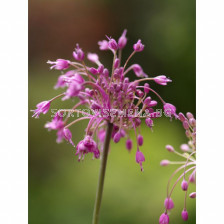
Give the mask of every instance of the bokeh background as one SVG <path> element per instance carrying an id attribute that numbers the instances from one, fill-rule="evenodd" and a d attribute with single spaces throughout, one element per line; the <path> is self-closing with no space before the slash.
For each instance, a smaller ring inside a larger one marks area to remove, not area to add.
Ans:
<path id="1" fill-rule="evenodd" d="M 142 53 L 136 54 L 134 61 L 142 66 L 147 74 L 154 76 L 164 74 L 174 81 L 165 87 L 151 84 L 163 96 L 166 101 L 176 105 L 178 111 L 195 113 L 196 60 L 195 35 L 195 1 L 165 0 L 125 0 L 121 1 L 115 0 L 29 0 L 29 108 L 33 109 L 38 102 L 49 99 L 58 94 L 60 90 L 55 91 L 53 87 L 60 72 L 56 71 L 49 71 L 49 66 L 45 63 L 48 59 L 53 60 L 60 58 L 72 59 L 72 52 L 77 41 L 85 51 L 99 53 L 101 60 L 106 66 L 111 66 L 112 55 L 108 52 L 99 52 L 97 41 L 104 39 L 106 34 L 118 39 L 124 28 L 128 29 L 128 44 L 123 54 L 124 59 L 131 53 L 133 44 L 139 37 L 146 46 Z M 56 144 L 55 139 L 55 133 L 44 130 L 44 124 L 50 119 L 50 114 L 43 116 L 39 119 L 32 119 L 30 112 L 29 121 L 29 224 L 91 224 L 100 160 L 91 160 L 91 156 L 86 156 L 85 161 L 78 164 L 72 147 L 66 143 Z M 117 146 L 112 142 L 108 163 L 101 213 L 101 223 L 112 224 L 158 223 L 158 219 L 163 210 L 163 204 L 166 194 L 166 186 L 168 179 L 175 167 L 160 167 L 159 163 L 162 159 L 179 160 L 164 149 L 165 144 L 172 144 L 177 149 L 186 140 L 182 126 L 178 121 L 170 121 L 166 118 L 156 120 L 153 132 L 143 125 L 141 130 L 145 140 L 142 150 L 146 158 L 144 165 L 144 173 L 140 172 L 139 166 L 135 162 L 135 152 L 128 153 L 124 146 L 124 139 Z M 184 194 L 178 185 L 173 195 L 175 206 L 170 216 L 170 223 L 184 223 L 181 218 L 181 213 L 183 206 Z M 74 141 L 77 142 L 83 138 L 84 130 L 86 123 L 84 122 L 72 127 Z M 189 223 L 194 224 L 196 213 L 195 201 L 190 198 L 187 203 L 189 214 Z M 75 102 L 59 102 L 54 103 L 54 108 L 70 108 Z M 195 186 L 191 186 L 191 191 L 195 190 Z"/>

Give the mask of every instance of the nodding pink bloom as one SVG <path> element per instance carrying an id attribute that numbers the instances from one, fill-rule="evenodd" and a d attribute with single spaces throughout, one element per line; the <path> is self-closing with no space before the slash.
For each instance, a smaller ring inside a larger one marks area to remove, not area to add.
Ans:
<path id="1" fill-rule="evenodd" d="M 183 180 L 181 184 L 181 187 L 183 191 L 187 191 L 188 187 L 188 182 L 185 180 Z"/>
<path id="2" fill-rule="evenodd" d="M 197 126 L 196 125 L 196 120 L 194 118 L 190 118 L 189 120 L 189 124 L 193 127 Z"/>
<path id="3" fill-rule="evenodd" d="M 159 220 L 159 224 L 169 224 L 169 218 L 168 214 L 164 213 L 160 216 Z"/>
<path id="4" fill-rule="evenodd" d="M 51 122 L 47 122 L 45 125 L 45 129 L 46 128 L 49 130 L 58 130 L 64 128 L 63 115 L 62 113 L 59 112 L 61 111 L 57 112 Z"/>
<path id="5" fill-rule="evenodd" d="M 121 134 L 119 130 L 114 136 L 113 139 L 115 143 L 118 143 L 119 142 L 121 138 Z"/>
<path id="6" fill-rule="evenodd" d="M 118 41 L 118 45 L 119 49 L 122 49 L 126 46 L 127 40 L 126 36 L 127 30 L 125 29 L 122 34 Z"/>
<path id="7" fill-rule="evenodd" d="M 115 39 L 111 38 L 108 37 L 108 41 L 109 39 L 108 43 L 108 47 L 113 50 L 117 50 L 118 49 L 118 45 Z"/>
<path id="8" fill-rule="evenodd" d="M 180 149 L 184 152 L 189 152 L 190 150 L 190 148 L 188 144 L 182 144 L 180 147 Z"/>
<path id="9" fill-rule="evenodd" d="M 134 51 L 139 52 L 143 51 L 144 49 L 144 45 L 142 44 L 140 38 L 137 42 L 137 44 L 136 42 L 133 46 Z"/>
<path id="10" fill-rule="evenodd" d="M 171 117 L 172 115 L 176 117 L 177 118 L 178 117 L 176 113 L 176 107 L 173 105 L 169 103 L 165 103 L 163 107 L 164 107 L 164 111 L 166 115 L 166 116 Z"/>
<path id="11" fill-rule="evenodd" d="M 34 112 L 33 116 L 31 117 L 39 118 L 39 116 L 41 113 L 45 114 L 49 111 L 50 107 L 51 101 L 44 101 L 40 103 L 39 103 L 35 106 L 38 108 L 34 110 L 30 110 Z"/>
<path id="12" fill-rule="evenodd" d="M 84 52 L 82 50 L 79 46 L 79 44 L 76 44 L 75 52 L 74 50 L 73 53 L 73 57 L 78 61 L 83 61 L 85 56 Z"/>
<path id="13" fill-rule="evenodd" d="M 126 148 L 130 151 L 132 148 L 133 144 L 131 139 L 127 139 L 126 144 Z"/>
<path id="14" fill-rule="evenodd" d="M 183 220 L 186 221 L 188 220 L 188 212 L 185 210 L 183 210 L 181 214 Z"/>
<path id="15" fill-rule="evenodd" d="M 183 113 L 180 112 L 178 115 L 181 122 L 183 122 L 187 119 L 186 118 Z"/>
<path id="16" fill-rule="evenodd" d="M 192 198 L 196 198 L 196 192 L 191 192 L 193 193 L 190 193 L 189 197 Z"/>
<path id="17" fill-rule="evenodd" d="M 52 61 L 48 60 L 47 62 L 48 64 L 52 64 L 53 66 L 50 67 L 50 69 L 63 70 L 67 69 L 69 67 L 70 63 L 70 61 L 68 60 L 60 59 L 55 60 L 57 61 Z"/>
<path id="18" fill-rule="evenodd" d="M 194 115 L 192 113 L 188 112 L 187 113 L 186 115 L 188 119 L 194 118 Z"/>
<path id="19" fill-rule="evenodd" d="M 165 148 L 170 152 L 174 152 L 174 150 L 173 146 L 169 145 L 165 145 L 167 146 Z"/>
<path id="20" fill-rule="evenodd" d="M 66 87 L 67 82 L 66 81 L 66 77 L 64 74 L 60 76 L 59 75 L 58 80 L 55 86 L 54 87 L 55 89 L 62 88 Z"/>
<path id="21" fill-rule="evenodd" d="M 109 48 L 109 44 L 107 40 L 101 40 L 103 41 L 99 41 L 98 43 L 100 50 L 108 50 Z"/>
<path id="22" fill-rule="evenodd" d="M 189 126 L 188 121 L 184 121 L 183 124 L 184 129 L 188 130 L 189 128 Z"/>
<path id="23" fill-rule="evenodd" d="M 148 104 L 148 107 L 153 107 L 157 105 L 158 104 L 157 101 L 153 100 Z"/>
<path id="24" fill-rule="evenodd" d="M 100 65 L 99 66 L 97 70 L 99 74 L 102 74 L 104 70 L 104 66 L 102 64 Z"/>
<path id="25" fill-rule="evenodd" d="M 170 210 L 174 208 L 174 203 L 172 199 L 170 198 L 166 198 L 164 202 L 164 207 L 168 210 Z"/>
<path id="26" fill-rule="evenodd" d="M 143 154 L 140 150 L 137 150 L 136 153 L 136 162 L 139 163 L 140 167 L 141 167 L 141 171 L 143 171 L 142 161 L 143 162 L 145 162 L 145 158 Z"/>
<path id="27" fill-rule="evenodd" d="M 88 60 L 92 62 L 97 64 L 98 62 L 99 64 L 99 58 L 97 54 L 95 53 L 88 53 L 87 56 Z"/>
<path id="28" fill-rule="evenodd" d="M 160 163 L 161 166 L 166 166 L 170 164 L 170 161 L 168 160 L 162 160 Z"/>
<path id="29" fill-rule="evenodd" d="M 149 107 L 152 100 L 151 97 L 147 97 L 144 101 L 144 104 Z"/>
<path id="30" fill-rule="evenodd" d="M 139 134 L 137 139 L 139 147 L 140 146 L 144 145 L 143 144 L 143 136 Z"/>
<path id="31" fill-rule="evenodd" d="M 148 77 L 148 75 L 144 73 L 143 69 L 142 68 L 139 64 L 136 64 L 132 65 L 133 70 L 137 77 Z"/>
<path id="32" fill-rule="evenodd" d="M 152 128 L 153 124 L 153 120 L 150 118 L 146 118 L 145 122 L 148 127 Z"/>
<path id="33" fill-rule="evenodd" d="M 73 97 L 78 96 L 80 92 L 82 89 L 82 85 L 81 85 L 77 82 L 72 82 L 69 86 L 66 92 L 64 98 L 63 96 L 62 100 L 66 100 Z"/>
<path id="34" fill-rule="evenodd" d="M 164 75 L 161 75 L 156 77 L 155 76 L 154 81 L 158 84 L 163 85 L 167 85 L 168 82 L 173 82 Z"/>
<path id="35" fill-rule="evenodd" d="M 189 177 L 189 182 L 191 183 L 195 183 L 196 181 L 196 175 L 195 177 L 196 172 L 192 172 L 192 173 Z"/>
<path id="36" fill-rule="evenodd" d="M 72 133 L 71 132 L 68 128 L 64 128 L 63 131 L 64 136 L 65 140 L 66 140 L 74 146 L 74 144 L 72 140 Z"/>
<path id="37" fill-rule="evenodd" d="M 100 152 L 95 141 L 93 140 L 91 136 L 87 135 L 83 140 L 79 142 L 76 148 L 76 155 L 78 155 L 78 161 L 80 161 L 83 156 L 83 160 L 85 155 L 85 154 L 89 153 L 93 153 L 93 154 L 95 158 L 99 158 L 100 154 Z"/>

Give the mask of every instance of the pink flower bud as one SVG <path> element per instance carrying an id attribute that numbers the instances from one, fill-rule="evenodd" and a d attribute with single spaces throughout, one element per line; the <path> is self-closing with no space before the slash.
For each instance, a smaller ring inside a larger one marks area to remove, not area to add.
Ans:
<path id="1" fill-rule="evenodd" d="M 188 152 L 190 149 L 188 144 L 182 144 L 180 147 L 180 149 L 184 152 Z"/>
<path id="2" fill-rule="evenodd" d="M 72 134 L 70 130 L 66 128 L 63 129 L 64 138 L 74 146 L 74 143 L 72 141 Z"/>
<path id="3" fill-rule="evenodd" d="M 188 119 L 193 118 L 194 118 L 193 114 L 189 112 L 187 112 L 186 115 Z"/>
<path id="4" fill-rule="evenodd" d="M 98 63 L 99 62 L 99 58 L 97 54 L 93 53 L 88 53 L 87 57 L 89 61 L 93 62 L 94 63 Z"/>
<path id="5" fill-rule="evenodd" d="M 133 70 L 137 77 L 148 77 L 147 74 L 145 74 L 142 68 L 139 64 L 135 64 L 133 65 L 132 66 Z"/>
<path id="6" fill-rule="evenodd" d="M 157 101 L 153 100 L 148 104 L 148 107 L 153 107 L 157 105 Z"/>
<path id="7" fill-rule="evenodd" d="M 184 209 L 181 214 L 183 220 L 186 221 L 188 220 L 188 212 Z"/>
<path id="8" fill-rule="evenodd" d="M 164 207 L 168 210 L 170 210 L 174 208 L 174 203 L 172 199 L 170 198 L 166 198 L 164 202 Z"/>
<path id="9" fill-rule="evenodd" d="M 168 214 L 164 213 L 160 216 L 159 220 L 159 224 L 169 224 L 169 218 Z"/>
<path id="10" fill-rule="evenodd" d="M 117 58 L 116 58 L 114 63 L 114 67 L 115 69 L 119 67 L 120 63 L 120 60 Z"/>
<path id="11" fill-rule="evenodd" d="M 167 85 L 168 82 L 173 82 L 164 75 L 160 75 L 162 76 L 158 76 L 154 78 L 154 81 L 158 84 L 163 85 Z"/>
<path id="12" fill-rule="evenodd" d="M 144 91 L 146 94 L 149 93 L 150 89 L 149 91 L 150 85 L 147 83 L 145 83 L 144 86 Z"/>
<path id="13" fill-rule="evenodd" d="M 140 167 L 141 167 L 141 171 L 143 171 L 142 161 L 143 163 L 145 160 L 145 158 L 143 154 L 140 150 L 137 150 L 136 155 L 136 162 L 139 163 Z"/>
<path id="14" fill-rule="evenodd" d="M 196 192 L 193 192 L 189 194 L 189 197 L 192 198 L 196 198 Z"/>
<path id="15" fill-rule="evenodd" d="M 131 139 L 127 139 L 126 144 L 126 148 L 130 151 L 132 149 L 133 143 L 132 145 L 132 140 Z"/>
<path id="16" fill-rule="evenodd" d="M 151 128 L 152 128 L 153 124 L 153 120 L 150 118 L 146 118 L 145 121 L 146 125 Z"/>
<path id="17" fill-rule="evenodd" d="M 103 76 L 108 77 L 109 76 L 109 72 L 108 69 L 105 68 L 103 71 Z"/>
<path id="18" fill-rule="evenodd" d="M 143 136 L 139 135 L 138 134 L 137 142 L 138 140 L 138 145 L 141 146 L 143 145 Z"/>
<path id="19" fill-rule="evenodd" d="M 192 173 L 189 177 L 189 182 L 194 183 L 196 182 L 196 177 L 195 176 L 196 172 L 195 171 L 193 172 Z"/>
<path id="20" fill-rule="evenodd" d="M 174 150 L 173 146 L 169 145 L 165 145 L 167 146 L 165 148 L 170 152 L 174 152 Z"/>
<path id="21" fill-rule="evenodd" d="M 58 59 L 54 62 L 49 60 L 47 62 L 48 64 L 52 64 L 53 66 L 50 67 L 50 69 L 63 70 L 67 69 L 69 66 L 71 62 L 68 60 L 60 59 Z"/>
<path id="22" fill-rule="evenodd" d="M 161 166 L 166 166 L 170 164 L 170 161 L 168 160 L 162 160 L 160 163 Z"/>
<path id="23" fill-rule="evenodd" d="M 101 40 L 103 41 L 99 41 L 98 43 L 100 50 L 108 50 L 109 48 L 109 44 L 107 40 Z"/>
<path id="24" fill-rule="evenodd" d="M 113 50 L 117 50 L 118 49 L 118 45 L 116 41 L 112 38 L 108 38 L 109 40 L 108 44 L 109 48 Z"/>
<path id="25" fill-rule="evenodd" d="M 125 29 L 122 34 L 118 41 L 118 45 L 119 49 L 122 49 L 126 46 L 127 40 L 126 36 L 127 30 Z"/>
<path id="26" fill-rule="evenodd" d="M 186 118 L 183 113 L 180 112 L 178 115 L 181 122 L 183 122 L 187 119 Z"/>
<path id="27" fill-rule="evenodd" d="M 187 121 L 186 120 L 183 122 L 183 126 L 185 130 L 188 130 L 189 129 L 189 125 Z"/>
<path id="28" fill-rule="evenodd" d="M 144 104 L 147 106 L 149 106 L 151 101 L 151 97 L 150 96 L 148 97 L 144 100 Z"/>
<path id="29" fill-rule="evenodd" d="M 79 46 L 79 44 L 76 44 L 75 52 L 74 50 L 73 53 L 73 57 L 78 61 L 83 61 L 85 56 L 83 51 L 82 50 Z"/>
<path id="30" fill-rule="evenodd" d="M 89 72 L 95 75 L 98 74 L 98 70 L 96 68 L 92 67 L 91 66 L 88 70 L 91 71 Z"/>
<path id="31" fill-rule="evenodd" d="M 173 114 L 176 118 L 177 117 L 176 112 L 176 107 L 173 105 L 169 103 L 165 103 L 163 107 L 164 107 L 164 111 L 166 116 L 171 117 Z"/>
<path id="32" fill-rule="evenodd" d="M 118 143 L 120 141 L 121 137 L 121 135 L 119 131 L 114 135 L 113 139 L 115 143 Z"/>
<path id="33" fill-rule="evenodd" d="M 188 187 L 188 184 L 186 180 L 183 180 L 181 184 L 181 187 L 183 191 L 187 191 Z"/>
<path id="34" fill-rule="evenodd" d="M 104 70 L 104 66 L 102 64 L 100 65 L 99 66 L 97 70 L 99 74 L 102 74 Z"/>
<path id="35" fill-rule="evenodd" d="M 144 49 L 144 45 L 142 44 L 140 39 L 139 39 L 136 44 L 133 45 L 133 47 L 134 51 L 139 52 L 143 51 Z"/>
<path id="36" fill-rule="evenodd" d="M 196 125 L 196 120 L 194 118 L 190 118 L 189 121 L 190 125 L 193 127 L 197 126 Z"/>

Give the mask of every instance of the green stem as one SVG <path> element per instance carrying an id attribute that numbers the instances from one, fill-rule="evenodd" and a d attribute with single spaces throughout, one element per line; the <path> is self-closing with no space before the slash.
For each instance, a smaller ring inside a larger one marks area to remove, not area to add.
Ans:
<path id="1" fill-rule="evenodd" d="M 102 198 L 104 182 L 106 167 L 108 154 L 110 142 L 112 132 L 113 128 L 113 124 L 112 123 L 108 123 L 107 128 L 104 145 L 101 162 L 100 168 L 100 172 L 99 177 L 97 190 L 95 203 L 93 215 L 92 224 L 98 224 L 99 219 L 99 215 Z"/>

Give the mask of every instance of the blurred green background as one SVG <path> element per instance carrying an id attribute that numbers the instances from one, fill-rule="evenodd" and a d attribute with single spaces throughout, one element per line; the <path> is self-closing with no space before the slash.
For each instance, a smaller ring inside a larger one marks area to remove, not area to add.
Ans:
<path id="1" fill-rule="evenodd" d="M 128 44 L 123 53 L 123 59 L 131 53 L 133 44 L 139 37 L 146 46 L 144 51 L 136 55 L 132 62 L 139 63 L 147 74 L 154 76 L 164 74 L 174 81 L 165 87 L 151 84 L 163 97 L 166 101 L 176 105 L 178 111 L 195 113 L 195 62 L 195 1 L 164 0 L 121 1 L 113 0 L 72 0 L 29 0 L 29 108 L 33 110 L 38 102 L 51 98 L 60 92 L 60 90 L 55 91 L 53 87 L 60 72 L 56 71 L 49 71 L 49 66 L 45 63 L 48 59 L 53 60 L 60 58 L 72 59 L 72 51 L 77 41 L 85 51 L 99 53 L 101 60 L 109 67 L 113 56 L 108 52 L 99 52 L 97 42 L 105 38 L 105 34 L 110 35 L 117 39 L 125 28 L 127 28 Z M 91 221 L 99 170 L 100 160 L 91 160 L 91 156 L 86 156 L 85 161 L 78 163 L 72 147 L 66 143 L 59 144 L 55 142 L 55 132 L 49 132 L 44 128 L 44 124 L 51 119 L 49 113 L 39 119 L 32 119 L 30 112 L 29 121 L 29 224 L 89 224 Z M 180 144 L 186 141 L 183 128 L 179 122 L 175 121 L 171 122 L 166 117 L 155 121 L 155 125 L 153 133 L 143 125 L 142 132 L 145 141 L 142 150 L 147 160 L 143 164 L 145 172 L 141 174 L 139 166 L 135 161 L 135 151 L 128 153 L 124 146 L 124 140 L 117 144 L 112 143 L 108 161 L 100 223 L 112 224 L 158 223 L 158 219 L 163 210 L 163 202 L 166 196 L 166 186 L 168 179 L 175 167 L 160 167 L 159 162 L 165 158 L 173 160 L 179 160 L 164 149 L 165 144 L 172 144 L 178 149 Z M 170 216 L 170 223 L 184 223 L 181 218 L 181 213 L 183 206 L 184 194 L 178 185 L 173 195 L 175 206 Z M 72 127 L 73 139 L 76 143 L 83 138 L 84 130 L 86 124 L 84 120 L 83 122 Z M 195 223 L 195 201 L 188 198 L 189 223 Z M 71 108 L 74 102 L 58 102 L 53 103 L 53 108 Z M 195 186 L 191 186 L 190 190 L 195 190 Z"/>

